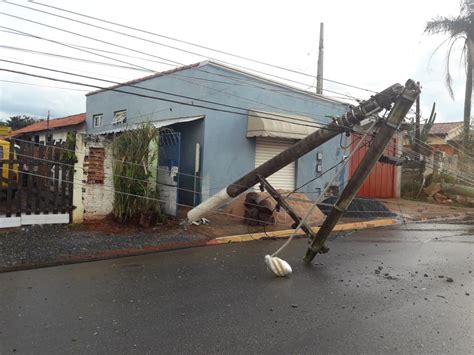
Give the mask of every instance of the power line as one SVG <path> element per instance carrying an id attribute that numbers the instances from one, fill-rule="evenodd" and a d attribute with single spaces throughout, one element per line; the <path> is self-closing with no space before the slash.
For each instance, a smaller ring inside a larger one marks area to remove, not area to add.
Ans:
<path id="1" fill-rule="evenodd" d="M 421 148 L 434 151 L 442 152 L 444 151 L 435 148 L 431 146 L 427 143 L 413 136 L 413 140 L 419 143 L 420 143 L 420 148 Z M 469 160 L 474 161 L 474 157 L 468 154 L 464 148 L 459 149 L 459 148 L 451 144 L 450 144 L 448 140 L 447 139 L 444 143 L 457 151 L 462 154 L 469 159 Z M 413 131 L 409 131 L 407 132 L 411 132 Z"/>
<path id="2" fill-rule="evenodd" d="M 90 47 L 73 44 L 66 42 L 55 41 L 53 42 L 57 44 L 67 45 L 72 48 L 73 47 L 78 47 L 76 49 L 82 48 L 127 57 L 151 62 L 161 64 L 173 66 L 174 64 L 167 63 L 158 61 L 148 58 L 133 56 L 121 53 Z M 43 37 L 37 36 L 23 32 L 17 32 L 18 30 L 13 29 L 9 31 L 5 30 L 0 30 L 1 31 L 13 34 L 18 35 L 40 39 L 49 41 L 54 41 Z M 360 101 L 362 100 L 351 95 L 328 89 L 325 89 L 325 91 L 341 95 L 341 98 L 354 100 L 355 101 Z M 238 79 L 232 76 L 209 72 L 199 67 L 198 70 L 212 75 L 225 77 L 233 80 L 234 81 L 238 81 Z M 130 68 L 130 69 L 146 71 L 153 71 L 153 70 L 140 67 Z M 242 84 L 248 86 L 257 87 L 266 90 L 270 89 L 259 86 L 254 85 Z M 195 80 L 202 80 L 211 82 L 213 81 L 209 79 L 197 78 L 192 78 Z M 308 89 L 316 86 L 313 84 L 308 87 Z M 291 95 L 285 95 L 288 96 L 295 97 L 297 96 Z M 97 63 L 106 64 L 108 63 L 102 62 Z M 229 82 L 225 82 L 225 84 L 230 84 Z M 329 98 L 328 94 L 324 96 Z M 72 57 L 68 57 L 68 58 L 76 59 Z M 115 59 L 108 57 L 104 57 L 106 58 Z M 90 54 L 99 55 L 94 53 Z M 1 27 L 5 28 L 7 27 L 0 26 Z M 306 90 L 301 90 L 306 92 Z"/>
<path id="3" fill-rule="evenodd" d="M 81 180 L 76 179 L 68 180 L 63 180 L 56 178 L 34 173 L 21 171 L 21 174 L 37 177 L 45 179 L 74 185 L 76 184 L 83 187 L 91 186 L 85 183 Z M 147 200 L 166 203 L 170 203 L 170 201 L 130 193 L 114 189 L 104 185 L 104 190 L 122 195 L 146 199 Z M 219 210 L 211 209 L 205 209 L 211 212 L 219 214 L 243 219 L 247 219 L 259 222 L 266 222 L 266 221 L 255 219 L 224 212 Z M 200 209 L 200 206 L 194 206 L 176 202 L 177 206 Z M 286 224 L 276 223 L 275 221 L 274 225 L 288 226 Z M 13 169 L 6 168 L 7 171 L 13 171 Z"/>
<path id="4" fill-rule="evenodd" d="M 53 148 L 58 150 L 72 152 L 72 153 L 86 155 L 90 157 L 102 158 L 102 156 L 98 155 L 91 154 L 90 152 L 86 152 L 85 148 L 80 150 L 70 149 L 63 147 L 54 146 Z M 126 161 L 122 161 L 121 159 L 110 158 L 112 162 L 118 161 L 123 164 L 137 166 L 142 166 L 142 164 L 135 163 Z M 35 145 L 37 143 L 26 140 L 14 137 L 13 136 L 13 140 L 17 142 L 23 142 L 31 145 Z M 189 174 L 180 172 L 177 174 L 195 178 L 202 179 L 203 177 L 197 177 L 193 174 Z M 209 191 L 212 190 L 221 189 L 229 185 L 230 182 L 226 182 L 226 184 L 221 186 L 211 188 Z M 168 171 L 168 168 L 163 168 L 157 167 L 158 170 Z M 309 191 L 300 191 L 307 194 L 316 193 Z M 20 153 L 19 156 L 27 156 Z M 299 186 L 298 190 L 302 188 L 304 186 Z M 355 135 L 360 136 L 358 133 L 354 133 Z M 321 174 L 318 178 L 322 176 Z M 328 169 L 331 170 L 332 168 Z M 67 164 L 62 164 L 65 165 Z"/>
<path id="5" fill-rule="evenodd" d="M 86 52 L 97 56 L 102 57 L 130 65 L 134 66 L 134 64 L 103 55 L 78 48 L 75 48 L 75 45 L 70 45 L 65 43 L 31 34 L 21 31 L 9 28 L 4 26 L 0 26 L 0 28 L 6 28 L 10 30 L 18 32 L 19 35 L 24 35 L 43 40 L 68 47 L 77 50 Z M 245 81 L 231 76 L 207 71 L 197 66 L 196 70 L 215 76 L 229 78 L 233 81 L 235 81 L 249 85 Z M 177 79 L 186 81 L 187 80 L 180 77 L 184 75 L 177 76 L 173 74 L 173 70 L 168 72 L 162 72 L 161 75 L 173 76 Z M 314 94 L 291 87 L 291 90 L 296 90 L 301 92 L 301 94 L 310 95 L 316 97 Z M 302 100 L 306 102 L 314 102 L 312 101 L 303 99 L 297 96 L 285 94 L 283 95 L 288 96 Z M 272 91 L 267 88 L 254 85 L 250 86 L 252 87 L 259 88 L 265 90 Z M 318 105 L 328 107 L 334 110 L 333 106 L 326 105 L 323 103 L 319 102 Z M 200 78 L 192 78 L 192 80 L 199 80 L 210 81 L 212 80 Z M 271 82 L 272 85 L 284 85 L 284 87 L 288 87 L 287 85 L 274 82 Z M 241 97 L 233 94 L 229 94 L 246 100 L 255 101 L 250 99 Z M 235 84 L 227 82 L 226 81 L 225 85 L 235 85 Z M 143 68 L 148 70 L 152 70 L 141 66 L 136 66 L 139 68 Z M 213 90 L 213 88 L 206 86 L 202 86 L 204 87 Z M 132 48 L 128 50 L 134 51 Z M 325 98 L 319 96 L 317 98 Z"/>
<path id="6" fill-rule="evenodd" d="M 150 58 L 141 57 L 123 53 L 112 51 L 99 48 L 80 45 L 78 44 L 74 44 L 70 42 L 57 41 L 57 44 L 61 44 L 68 45 L 71 47 L 75 47 L 74 49 L 78 48 L 96 51 L 120 56 L 130 58 L 137 59 L 150 62 L 174 67 L 176 64 L 160 61 L 155 60 Z M 0 30 L 0 31 L 14 35 L 28 37 L 34 37 L 34 35 L 23 32 L 19 32 L 18 30 L 12 29 L 9 30 L 4 29 Z M 5 29 L 6 27 L 1 26 Z"/>
<path id="7" fill-rule="evenodd" d="M 48 80 L 57 81 L 72 84 L 97 88 L 103 90 L 120 92 L 121 93 L 168 102 L 189 106 L 202 108 L 221 112 L 230 113 L 246 116 L 246 117 L 251 116 L 259 117 L 252 114 L 226 110 L 192 103 L 188 103 L 160 97 L 153 96 L 126 91 L 115 88 L 107 88 L 96 85 L 72 81 L 23 72 L 2 68 L 0 70 L 18 74 L 40 78 Z M 268 115 L 268 113 L 248 108 L 242 108 L 237 106 L 229 105 L 211 101 L 199 99 L 183 95 L 175 94 L 157 90 L 129 85 L 131 87 L 137 88 L 150 91 L 162 93 L 168 95 L 212 104 L 241 110 L 244 111 L 253 111 L 261 114 Z M 313 128 L 324 128 L 340 132 L 341 130 L 330 127 L 328 124 L 318 123 L 312 124 L 305 120 L 276 113 L 272 113 L 271 116 L 273 116 L 290 119 L 296 121 L 306 122 L 304 123 L 300 123 L 294 122 L 294 124 Z M 87 78 L 95 80 L 108 81 L 108 80 L 80 75 L 42 67 L 21 63 L 13 63 L 41 69 L 65 74 Z M 287 123 L 287 121 L 278 118 L 268 117 L 268 119 Z M 0 61 L 9 62 L 13 62 L 6 60 L 0 59 Z M 340 127 L 343 128 L 350 129 L 347 127 Z"/>
<path id="8" fill-rule="evenodd" d="M 126 66 L 103 62 L 80 58 L 67 56 L 53 53 L 23 48 L 9 46 L 7 45 L 0 45 L 0 48 L 4 48 L 6 49 L 24 52 L 35 54 L 43 55 L 53 57 L 70 60 L 82 62 L 92 64 L 103 65 L 122 69 L 139 71 L 154 72 L 153 70 L 149 70 L 141 69 L 136 67 Z"/>
<path id="9" fill-rule="evenodd" d="M 423 157 L 425 161 L 426 166 L 430 167 L 430 168 L 434 169 L 434 163 L 429 165 L 429 156 L 425 155 L 420 152 L 416 152 L 413 150 L 408 148 L 404 148 L 401 150 L 395 145 L 390 142 L 388 146 L 395 148 L 393 149 L 400 154 L 400 157 L 407 156 L 413 159 Z M 447 169 L 446 168 L 442 169 L 454 174 L 454 176 L 462 181 L 472 185 L 474 184 L 474 176 L 467 174 L 462 175 L 459 171 L 451 168 Z"/>
<path id="10" fill-rule="evenodd" d="M 2 28 L 20 33 L 21 34 L 26 34 L 27 36 L 57 44 L 63 46 L 74 49 L 79 50 L 73 46 L 50 39 L 45 38 L 37 35 L 31 34 L 21 31 L 4 26 L 0 26 L 0 28 Z M 93 55 L 99 56 L 119 62 L 129 65 L 132 65 L 138 68 L 146 70 L 152 70 L 147 68 L 129 63 L 130 62 L 123 61 L 119 59 L 114 58 L 103 55 L 100 55 L 96 53 L 89 51 L 90 50 L 81 49 L 81 51 L 86 52 Z M 78 34 L 77 35 L 82 37 L 83 36 L 90 39 L 94 39 L 93 38 L 86 36 Z M 107 42 L 98 40 L 96 41 L 103 42 L 106 44 L 108 44 Z M 51 26 L 46 25 L 44 26 L 52 27 L 54 26 Z M 28 20 L 24 19 L 27 21 L 31 21 L 33 20 Z M 6 14 L 4 15 L 11 16 L 7 14 Z M 4 14 L 5 13 L 0 13 L 0 14 Z M 40 24 L 42 23 L 37 23 Z M 66 31 L 68 30 L 63 30 Z M 115 45 L 118 46 L 120 45 Z M 124 46 L 119 46 L 122 47 Z"/>
<path id="11" fill-rule="evenodd" d="M 75 91 L 88 92 L 89 90 L 78 89 L 72 88 L 61 87 L 46 85 L 37 84 L 31 83 L 23 82 L 8 80 L 0 80 L 0 82 L 12 83 L 16 84 L 29 85 L 34 86 L 51 88 L 60 89 L 72 90 Z"/>
<path id="12" fill-rule="evenodd" d="M 126 28 L 164 38 L 201 48 L 241 59 L 268 66 L 313 78 L 316 76 L 309 74 L 303 72 L 268 63 L 261 61 L 223 51 L 200 45 L 189 42 L 147 31 L 96 17 L 91 16 L 38 2 L 32 1 L 36 4 L 87 18 L 121 27 Z M 22 5 L 6 1 L 9 4 L 25 8 L 72 21 L 115 33 L 155 44 L 202 57 L 207 57 L 209 56 L 198 53 L 177 47 L 150 40 L 112 29 L 92 24 L 72 18 Z M 374 93 L 378 93 L 378 92 L 357 86 L 326 78 L 323 80 L 337 84 L 346 86 L 365 91 Z M 210 59 L 219 61 L 223 63 L 236 66 L 248 70 L 253 70 L 253 69 L 240 66 L 215 58 L 209 57 Z M 268 73 L 264 73 L 267 75 L 272 75 Z"/>
<path id="13" fill-rule="evenodd" d="M 64 180 L 62 179 L 24 171 L 19 172 L 25 175 L 33 176 L 63 183 L 66 183 L 74 185 L 77 184 L 84 187 L 88 187 L 89 185 L 78 179 Z M 118 190 L 111 186 L 104 184 L 104 190 L 119 194 L 127 195 L 131 196 L 159 202 L 169 203 L 170 201 L 163 200 L 155 198 L 148 197 L 136 194 L 132 194 Z M 235 217 L 262 222 L 266 222 L 264 221 L 250 218 L 220 211 L 221 210 L 209 210 L 212 212 Z M 193 207 L 193 206 L 180 203 L 175 204 L 179 206 L 189 207 Z M 150 181 L 146 180 L 135 179 L 131 178 L 134 180 L 141 181 L 141 182 L 150 183 Z M 37 160 L 38 158 L 30 155 L 23 155 Z M 130 178 L 117 175 L 112 175 L 114 176 L 124 178 Z M 287 225 L 278 223 L 272 223 L 275 225 Z M 190 190 L 185 190 L 191 192 L 200 193 L 196 191 Z M 7 168 L 6 170 L 13 171 L 14 169 Z M 184 190 L 181 188 L 177 187 L 177 189 Z M 307 202 L 310 203 L 311 199 Z M 198 206 L 193 208 L 199 208 Z"/>
<path id="14" fill-rule="evenodd" d="M 160 57 L 138 50 L 126 47 L 119 45 L 106 41 L 95 38 L 71 31 L 63 29 L 50 25 L 22 17 L 6 13 L 0 12 L 0 14 L 36 24 L 42 26 L 65 32 L 71 34 L 81 37 L 96 41 L 120 48 L 146 55 L 160 59 L 163 59 L 165 58 Z M 254 69 L 230 63 L 216 59 L 210 58 L 216 60 L 221 63 L 232 65 L 238 68 L 276 78 L 282 80 L 291 82 L 297 84 L 306 86 L 307 84 L 299 81 L 268 73 Z M 178 65 L 184 65 L 184 64 L 170 59 L 164 59 L 166 60 L 176 63 Z M 86 25 L 99 28 L 104 29 L 103 27 L 85 23 Z M 138 37 L 138 39 L 154 43 L 154 41 L 143 39 Z M 338 93 L 343 95 L 348 97 L 348 95 L 341 93 L 333 91 L 334 93 Z M 317 96 L 324 98 L 324 96 L 319 95 Z M 73 21 L 78 21 L 76 20 L 70 19 Z M 6 28 L 7 27 L 1 26 L 0 27 Z M 59 16 L 58 14 L 53 16 Z"/>
<path id="15" fill-rule="evenodd" d="M 73 68 L 63 65 L 55 65 L 56 68 L 59 69 L 71 71 L 74 70 L 78 73 L 85 74 L 102 75 L 103 78 L 108 78 L 122 81 L 128 80 L 128 76 L 127 78 L 113 75 L 106 74 L 102 72 L 99 74 L 95 72 L 88 70 L 77 69 L 77 66 Z M 24 58 L 21 58 L 9 56 L 2 56 L 4 57 L 0 57 L 0 59 L 7 60 L 16 61 L 19 63 L 24 63 Z M 90 92 L 90 90 L 87 91 Z"/>

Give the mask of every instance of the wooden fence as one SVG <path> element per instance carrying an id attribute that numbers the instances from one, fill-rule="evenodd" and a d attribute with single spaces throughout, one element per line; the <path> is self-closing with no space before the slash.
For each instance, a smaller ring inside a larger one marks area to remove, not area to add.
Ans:
<path id="1" fill-rule="evenodd" d="M 7 218 L 20 218 L 22 224 L 63 223 L 69 223 L 69 216 L 72 209 L 72 199 L 74 176 L 74 154 L 67 150 L 65 144 L 42 145 L 31 142 L 17 141 L 12 140 L 10 147 L 17 147 L 10 150 L 8 160 L 0 160 L 1 191 L 0 202 L 0 217 Z M 18 224 L 17 220 L 14 224 Z"/>

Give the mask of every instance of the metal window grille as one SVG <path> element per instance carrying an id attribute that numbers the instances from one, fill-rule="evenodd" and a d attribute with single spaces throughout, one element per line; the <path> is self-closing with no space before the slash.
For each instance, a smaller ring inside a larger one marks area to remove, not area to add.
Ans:
<path id="1" fill-rule="evenodd" d="M 123 110 L 119 111 L 115 111 L 114 114 L 113 121 L 112 119 L 112 124 L 118 124 L 125 123 L 126 121 L 127 113 L 126 115 L 126 110 Z"/>

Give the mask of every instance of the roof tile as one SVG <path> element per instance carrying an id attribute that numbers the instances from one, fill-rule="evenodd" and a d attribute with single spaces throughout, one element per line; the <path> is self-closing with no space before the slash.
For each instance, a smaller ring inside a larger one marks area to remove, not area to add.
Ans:
<path id="1" fill-rule="evenodd" d="M 21 129 L 12 132 L 12 136 L 17 136 L 23 134 L 42 131 L 50 129 L 58 128 L 77 125 L 85 122 L 86 118 L 86 113 L 77 114 L 61 118 L 51 119 L 49 121 L 49 128 L 47 121 L 43 121 L 35 123 Z"/>

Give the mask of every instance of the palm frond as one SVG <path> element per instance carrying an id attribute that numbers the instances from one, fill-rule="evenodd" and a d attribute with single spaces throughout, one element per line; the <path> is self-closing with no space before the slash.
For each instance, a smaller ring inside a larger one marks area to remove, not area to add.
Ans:
<path id="1" fill-rule="evenodd" d="M 430 34 L 439 34 L 441 33 L 450 35 L 452 37 L 465 34 L 470 33 L 472 25 L 470 20 L 468 16 L 459 16 L 455 17 L 438 17 L 431 20 L 427 22 L 425 28 L 424 32 Z"/>
<path id="2" fill-rule="evenodd" d="M 452 86 L 452 77 L 450 71 L 451 54 L 454 46 L 455 44 L 461 37 L 456 37 L 454 38 L 450 38 L 450 41 L 448 50 L 446 54 L 446 69 L 445 82 L 450 96 L 454 101 L 454 92 Z M 462 59 L 463 55 L 461 55 Z"/>

